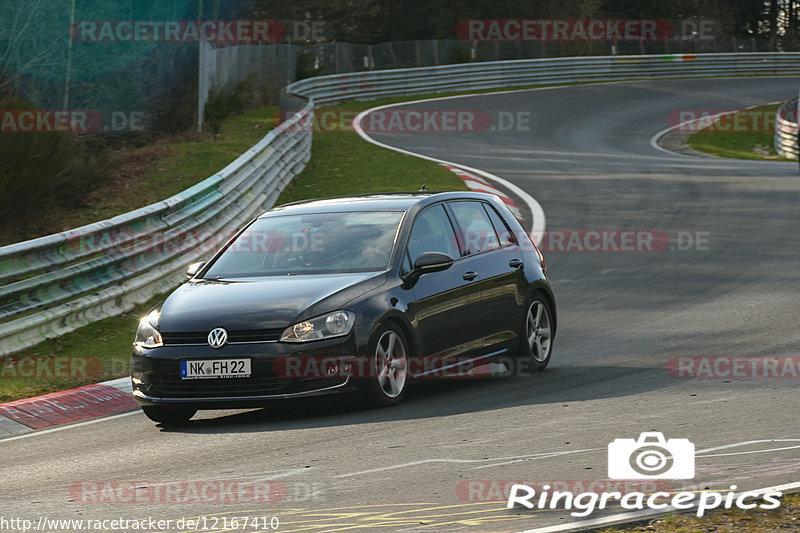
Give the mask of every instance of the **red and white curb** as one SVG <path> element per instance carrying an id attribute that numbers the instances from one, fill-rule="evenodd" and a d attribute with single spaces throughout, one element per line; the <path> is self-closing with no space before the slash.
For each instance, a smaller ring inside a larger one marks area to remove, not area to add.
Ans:
<path id="1" fill-rule="evenodd" d="M 129 376 L 97 384 L 89 385 L 65 391 L 56 392 L 33 398 L 23 399 L 0 404 L 0 438 L 7 436 L 88 419 L 129 410 L 138 407 L 131 394 L 131 384 Z"/>
<path id="2" fill-rule="evenodd" d="M 482 96 L 482 94 L 468 94 L 455 96 L 431 98 L 407 102 L 403 102 L 379 106 L 360 112 L 352 121 L 353 130 L 363 139 L 372 144 L 386 149 L 438 163 L 458 175 L 471 190 L 497 194 L 512 209 L 512 213 L 519 219 L 521 214 L 517 204 L 507 194 L 500 191 L 494 184 L 501 186 L 522 201 L 527 207 L 532 216 L 529 222 L 530 234 L 535 244 L 539 245 L 546 229 L 546 220 L 544 211 L 536 199 L 516 185 L 500 177 L 480 169 L 392 146 L 378 141 L 369 136 L 362 128 L 361 122 L 369 113 L 388 108 L 439 100 L 467 98 L 475 96 Z M 499 94 L 518 91 L 504 91 L 493 94 Z"/>
<path id="3" fill-rule="evenodd" d="M 118 379 L 65 391 L 57 392 L 34 398 L 24 399 L 0 404 L 0 439 L 8 436 L 128 411 L 139 406 L 132 397 L 130 378 Z M 482 170 L 420 154 L 383 144 L 369 137 L 360 126 L 361 119 L 370 112 L 380 109 L 432 100 L 469 97 L 478 95 L 460 95 L 456 97 L 434 98 L 377 107 L 360 113 L 353 121 L 354 130 L 368 142 L 384 148 L 436 162 L 456 174 L 470 190 L 497 195 L 522 223 L 522 215 L 518 205 L 510 196 L 491 183 L 496 183 L 516 196 L 525 203 L 531 214 L 530 228 L 532 237 L 537 244 L 544 233 L 546 220 L 543 209 L 535 199 L 517 186 L 499 177 Z"/>
<path id="4" fill-rule="evenodd" d="M 752 109 L 765 105 L 783 104 L 786 101 L 775 101 L 764 104 L 759 104 L 750 106 L 740 109 L 720 112 L 713 115 L 699 117 L 684 121 L 676 125 L 663 129 L 652 136 L 650 140 L 650 145 L 657 150 L 673 155 L 684 157 L 696 157 L 698 156 L 675 152 L 669 149 L 662 147 L 659 143 L 662 137 L 672 132 L 684 129 L 688 127 L 695 132 L 701 131 L 695 125 L 703 122 L 707 122 L 712 125 L 718 119 L 735 113 Z M 720 158 L 724 159 L 723 157 L 710 154 L 703 154 L 703 157 L 716 158 Z"/>
<path id="5" fill-rule="evenodd" d="M 521 212 L 515 201 L 503 192 L 493 186 L 485 179 L 474 173 L 469 172 L 461 168 L 445 163 L 440 163 L 440 165 L 446 168 L 458 176 L 465 184 L 472 191 L 492 194 L 498 196 L 509 208 L 514 216 L 519 220 L 521 224 L 524 222 Z"/>

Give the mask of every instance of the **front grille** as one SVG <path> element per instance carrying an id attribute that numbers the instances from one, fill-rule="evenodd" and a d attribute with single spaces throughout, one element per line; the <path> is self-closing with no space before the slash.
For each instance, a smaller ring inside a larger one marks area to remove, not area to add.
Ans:
<path id="1" fill-rule="evenodd" d="M 274 328 L 270 329 L 242 330 L 236 330 L 228 331 L 228 343 L 247 342 L 273 342 L 279 340 L 284 328 L 277 329 Z M 165 345 L 192 344 L 208 344 L 207 336 L 208 337 L 209 331 L 203 332 L 162 332 L 162 338 Z"/>
<path id="2" fill-rule="evenodd" d="M 261 377 L 193 380 L 183 380 L 177 377 L 153 376 L 152 385 L 160 396 L 167 397 L 171 396 L 180 397 L 207 397 L 222 396 L 229 397 L 265 395 L 279 392 L 289 386 L 292 380 L 276 377 Z"/>
<path id="3" fill-rule="evenodd" d="M 293 378 L 276 375 L 273 367 L 274 361 L 251 359 L 252 376 L 245 378 L 218 378 L 185 380 L 180 378 L 180 362 L 176 360 L 165 360 L 153 359 L 152 368 L 146 380 L 146 393 L 150 395 L 165 398 L 175 397 L 200 399 L 212 397 L 242 397 L 297 393 L 341 385 L 347 379 L 341 377 L 319 378 Z"/>

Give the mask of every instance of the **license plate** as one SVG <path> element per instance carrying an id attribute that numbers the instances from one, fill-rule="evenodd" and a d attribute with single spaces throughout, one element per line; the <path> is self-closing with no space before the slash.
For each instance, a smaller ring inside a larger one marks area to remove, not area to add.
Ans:
<path id="1" fill-rule="evenodd" d="M 217 360 L 188 360 L 180 361 L 181 379 L 207 379 L 230 378 L 242 378 L 251 376 L 251 359 L 219 359 Z"/>

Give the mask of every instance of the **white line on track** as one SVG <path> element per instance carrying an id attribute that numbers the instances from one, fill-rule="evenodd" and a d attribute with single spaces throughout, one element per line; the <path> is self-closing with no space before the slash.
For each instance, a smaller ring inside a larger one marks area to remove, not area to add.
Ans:
<path id="1" fill-rule="evenodd" d="M 137 408 L 135 410 L 115 415 L 102 417 L 67 425 L 41 430 L 36 430 L 30 433 L 26 433 L 21 435 L 0 439 L 0 445 L 12 441 L 51 433 L 70 429 L 74 428 L 120 418 L 136 414 L 140 414 L 141 410 Z"/>
<path id="2" fill-rule="evenodd" d="M 514 184 L 498 176 L 482 170 L 462 164 L 433 157 L 385 144 L 378 141 L 366 134 L 361 126 L 362 119 L 370 113 L 389 108 L 425 102 L 481 96 L 518 92 L 550 89 L 559 87 L 549 87 L 540 89 L 528 89 L 463 95 L 431 98 L 390 104 L 375 107 L 359 113 L 353 120 L 353 128 L 360 137 L 371 144 L 390 150 L 420 158 L 441 164 L 456 167 L 468 172 L 472 172 L 497 183 L 511 191 L 523 200 L 531 212 L 532 221 L 531 228 L 531 235 L 538 246 L 546 228 L 546 220 L 544 211 L 540 204 L 530 195 Z"/>
<path id="3" fill-rule="evenodd" d="M 680 153 L 661 147 L 658 143 L 659 139 L 671 131 L 678 130 L 693 123 L 703 121 L 709 121 L 709 126 L 720 117 L 736 113 L 740 111 L 752 109 L 764 105 L 774 105 L 784 102 L 771 102 L 764 104 L 760 104 L 734 110 L 721 112 L 713 115 L 699 117 L 682 122 L 674 126 L 671 126 L 660 131 L 653 135 L 650 140 L 650 145 L 657 150 L 676 156 L 687 158 L 698 157 Z M 709 158 L 719 158 L 722 156 L 715 156 L 708 153 Z"/>
<path id="4" fill-rule="evenodd" d="M 717 457 L 737 455 L 744 455 L 796 449 L 800 448 L 800 439 L 767 439 L 763 440 L 756 440 L 746 441 L 700 450 L 695 453 L 696 457 Z M 719 454 L 706 454 L 710 452 L 761 443 L 798 443 L 792 446 L 756 450 L 752 450 Z"/>
<path id="5" fill-rule="evenodd" d="M 361 471 L 342 474 L 335 477 L 351 477 L 365 474 L 374 473 L 414 466 L 433 463 L 455 463 L 459 464 L 468 463 L 484 463 L 488 461 L 523 461 L 554 457 L 592 451 L 606 450 L 604 448 L 595 448 L 591 449 L 583 449 L 563 451 L 538 453 L 534 454 L 486 459 L 453 459 L 447 458 L 427 459 L 410 462 Z"/>
<path id="6" fill-rule="evenodd" d="M 662 152 L 675 156 L 685 158 L 691 158 L 692 156 L 672 151 L 662 147 L 658 144 L 658 140 L 662 137 L 668 133 L 672 131 L 688 124 L 695 120 L 691 120 L 679 124 L 676 126 L 672 126 L 664 129 L 658 132 L 651 137 L 650 142 L 651 147 Z"/>
<path id="7" fill-rule="evenodd" d="M 473 469 L 479 469 L 539 459 L 606 450 L 606 448 L 592 448 L 588 449 L 581 449 L 538 453 L 534 454 L 480 459 L 438 458 L 421 460 L 342 474 L 335 477 L 350 477 L 381 472 L 434 463 L 450 463 L 459 464 L 490 463 L 473 467 Z M 800 444 L 793 446 L 736 452 L 725 454 L 716 454 L 702 455 L 711 452 L 738 447 L 766 443 L 783 443 L 787 442 L 800 443 L 800 439 L 764 439 L 743 441 L 695 451 L 697 457 L 711 457 L 760 453 L 779 451 L 800 448 Z"/>

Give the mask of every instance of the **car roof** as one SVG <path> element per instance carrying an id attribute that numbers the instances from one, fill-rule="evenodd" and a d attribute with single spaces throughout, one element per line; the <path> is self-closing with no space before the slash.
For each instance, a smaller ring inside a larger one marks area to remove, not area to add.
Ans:
<path id="1" fill-rule="evenodd" d="M 406 211 L 415 206 L 421 207 L 444 200 L 463 199 L 472 199 L 491 200 L 496 197 L 490 194 L 464 191 L 442 192 L 418 191 L 414 192 L 380 193 L 351 196 L 345 196 L 322 199 L 313 199 L 284 204 L 262 214 L 259 218 L 273 216 L 279 214 L 302 214 L 337 211 Z"/>

